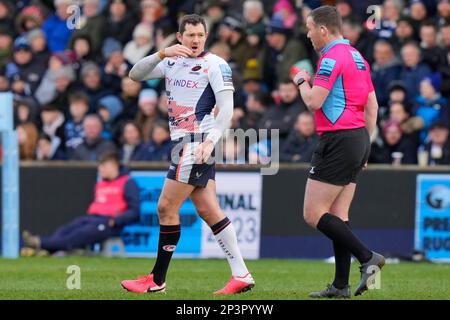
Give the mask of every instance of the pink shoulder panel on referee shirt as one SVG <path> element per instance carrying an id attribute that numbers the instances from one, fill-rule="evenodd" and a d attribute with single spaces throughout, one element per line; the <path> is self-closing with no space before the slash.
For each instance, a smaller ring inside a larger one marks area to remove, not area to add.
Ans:
<path id="1" fill-rule="evenodd" d="M 321 109 L 317 110 L 315 114 L 316 125 L 318 133 L 321 134 L 325 131 L 330 131 L 359 128 L 365 126 L 364 115 L 364 108 L 367 102 L 368 94 L 374 90 L 370 76 L 370 69 L 369 65 L 355 48 L 351 47 L 348 40 L 343 39 L 334 41 L 321 50 L 322 55 L 319 61 L 314 81 L 314 85 L 324 87 L 330 91 Z"/>

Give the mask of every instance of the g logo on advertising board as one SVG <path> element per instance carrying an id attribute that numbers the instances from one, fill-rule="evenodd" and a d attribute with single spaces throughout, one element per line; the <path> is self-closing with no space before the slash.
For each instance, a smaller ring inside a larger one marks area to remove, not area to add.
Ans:
<path id="1" fill-rule="evenodd" d="M 421 174 L 417 176 L 416 208 L 415 244 L 416 250 L 424 251 L 427 258 L 433 260 L 446 261 L 450 261 L 450 174 Z"/>

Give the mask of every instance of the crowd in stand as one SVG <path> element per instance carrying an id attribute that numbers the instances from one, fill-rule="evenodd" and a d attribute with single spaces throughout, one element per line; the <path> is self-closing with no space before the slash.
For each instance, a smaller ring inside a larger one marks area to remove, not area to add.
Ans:
<path id="1" fill-rule="evenodd" d="M 372 138 L 372 151 L 369 163 L 400 163 L 429 165 L 450 164 L 450 4 L 449 0 L 387 0 L 383 1 L 353 0 L 322 1 L 258 0 L 189 0 L 185 1 L 157 0 L 40 0 L 18 1 L 0 0 L 0 91 L 13 91 L 15 118 L 22 160 L 62 160 L 95 161 L 106 151 L 117 150 L 125 164 L 130 161 L 168 161 L 170 157 L 170 139 L 164 82 L 159 80 L 135 82 L 127 77 L 132 65 L 142 58 L 176 42 L 177 20 L 186 13 L 198 13 L 206 18 L 209 33 L 207 50 L 225 59 L 232 67 L 235 92 L 232 128 L 253 129 L 279 129 L 280 162 L 310 162 L 317 140 L 313 117 L 307 110 L 291 78 L 299 67 L 313 74 L 318 58 L 306 36 L 305 18 L 312 9 L 323 4 L 334 4 L 343 17 L 343 34 L 371 65 L 372 78 L 380 107 L 378 129 Z M 238 146 L 236 141 L 225 141 L 226 158 L 235 157 L 239 148 L 245 148 L 244 156 L 238 162 L 250 159 L 262 160 L 270 155 L 270 138 L 248 147 Z M 367 11 L 369 5 L 379 5 L 380 11 Z"/>

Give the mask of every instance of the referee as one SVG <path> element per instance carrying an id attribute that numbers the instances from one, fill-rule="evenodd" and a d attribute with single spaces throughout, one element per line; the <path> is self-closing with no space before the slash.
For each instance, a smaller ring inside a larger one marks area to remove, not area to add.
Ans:
<path id="1" fill-rule="evenodd" d="M 312 11 L 307 18 L 306 23 L 309 38 L 315 50 L 321 54 L 312 88 L 310 84 L 311 77 L 306 71 L 300 70 L 294 78 L 294 82 L 298 85 L 301 95 L 309 110 L 314 111 L 317 130 L 320 136 L 320 141 L 314 153 L 305 192 L 304 205 L 304 219 L 311 226 L 319 230 L 332 240 L 336 263 L 335 277 L 333 283 L 321 291 L 310 293 L 311 298 L 350 298 L 350 288 L 348 284 L 351 260 L 351 255 L 355 256 L 361 264 L 361 279 L 354 294 L 359 295 L 367 290 L 372 274 L 379 271 L 385 263 L 384 257 L 368 249 L 352 232 L 349 223 L 348 212 L 355 192 L 357 177 L 369 158 L 370 144 L 369 137 L 376 125 L 378 105 L 370 76 L 369 66 L 358 51 L 350 45 L 348 40 L 342 38 L 342 19 L 334 6 L 322 6 Z"/>

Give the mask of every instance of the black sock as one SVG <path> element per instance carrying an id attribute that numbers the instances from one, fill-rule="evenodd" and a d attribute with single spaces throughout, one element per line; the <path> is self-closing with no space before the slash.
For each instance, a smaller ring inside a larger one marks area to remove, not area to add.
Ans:
<path id="1" fill-rule="evenodd" d="M 335 241 L 333 241 L 333 246 L 335 258 L 335 277 L 333 282 L 333 286 L 338 289 L 342 289 L 348 286 L 351 263 L 351 253 L 346 247 Z M 349 221 L 346 221 L 347 226 L 350 228 Z"/>
<path id="2" fill-rule="evenodd" d="M 217 223 L 210 227 L 214 235 L 218 234 L 219 233 L 228 226 L 231 222 L 228 217 L 225 217 L 225 218 Z"/>
<path id="3" fill-rule="evenodd" d="M 154 282 L 159 285 L 165 282 L 166 275 L 169 265 L 172 256 L 180 237 L 181 232 L 180 225 L 172 225 L 170 226 L 160 225 L 160 229 L 158 249 L 157 259 L 153 269 L 151 273 L 154 275 Z"/>
<path id="4" fill-rule="evenodd" d="M 360 263 L 364 263 L 370 260 L 372 256 L 372 252 L 356 237 L 343 220 L 331 214 L 327 213 L 322 216 L 317 225 L 317 228 L 329 238 L 334 241 L 348 248 L 351 253 L 358 259 Z"/>

